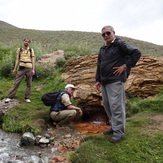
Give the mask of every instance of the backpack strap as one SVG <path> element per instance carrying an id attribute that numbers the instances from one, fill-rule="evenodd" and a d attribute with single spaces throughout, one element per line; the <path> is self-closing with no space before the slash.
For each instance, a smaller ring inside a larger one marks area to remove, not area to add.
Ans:
<path id="1" fill-rule="evenodd" d="M 23 50 L 21 47 L 19 50 L 19 60 L 20 58 L 21 53 Z M 30 54 L 30 58 L 32 58 L 32 50 L 33 49 L 29 48 Z M 33 62 L 29 62 L 21 61 L 20 62 L 27 63 L 31 63 Z"/>
<path id="2" fill-rule="evenodd" d="M 32 59 L 32 48 L 29 48 L 30 56 Z M 19 53 L 19 59 L 20 57 L 21 53 L 23 50 L 24 49 L 20 48 Z"/>
<path id="3" fill-rule="evenodd" d="M 61 100 L 61 96 L 64 94 L 68 94 L 70 98 L 71 96 L 68 92 L 64 91 L 63 91 L 61 92 L 60 93 L 57 98 L 57 100 Z"/>

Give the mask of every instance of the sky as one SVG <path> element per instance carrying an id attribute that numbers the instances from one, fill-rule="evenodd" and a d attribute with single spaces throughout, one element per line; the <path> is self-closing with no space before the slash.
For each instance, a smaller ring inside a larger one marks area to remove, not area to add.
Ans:
<path id="1" fill-rule="evenodd" d="M 47 30 L 58 31 L 62 30 L 67 31 L 99 32 L 100 33 L 103 26 L 109 25 L 113 26 L 117 35 L 131 38 L 149 42 L 159 45 L 163 45 L 163 0 L 0 0 L 0 20 L 13 25 L 20 28 L 40 30 Z"/>

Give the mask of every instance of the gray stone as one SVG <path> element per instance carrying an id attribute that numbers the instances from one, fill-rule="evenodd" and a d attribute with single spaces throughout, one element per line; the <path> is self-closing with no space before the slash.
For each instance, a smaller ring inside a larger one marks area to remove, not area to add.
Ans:
<path id="1" fill-rule="evenodd" d="M 21 138 L 20 145 L 23 146 L 23 145 L 26 146 L 33 146 L 35 143 L 35 138 L 33 134 L 29 132 L 27 132 L 23 134 Z"/>

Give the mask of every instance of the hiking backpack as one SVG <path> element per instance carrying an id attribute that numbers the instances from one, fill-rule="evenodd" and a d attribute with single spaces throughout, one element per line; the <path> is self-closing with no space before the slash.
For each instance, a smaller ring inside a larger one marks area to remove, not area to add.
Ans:
<path id="1" fill-rule="evenodd" d="M 59 95 L 61 91 L 58 91 L 54 92 L 49 92 L 44 94 L 41 99 L 43 101 L 44 105 L 48 106 L 52 106 L 56 103 L 58 95 Z"/>
<path id="2" fill-rule="evenodd" d="M 32 59 L 32 50 L 33 49 L 29 48 L 30 56 Z M 21 54 L 21 53 L 23 50 L 21 47 L 19 53 L 19 59 Z"/>

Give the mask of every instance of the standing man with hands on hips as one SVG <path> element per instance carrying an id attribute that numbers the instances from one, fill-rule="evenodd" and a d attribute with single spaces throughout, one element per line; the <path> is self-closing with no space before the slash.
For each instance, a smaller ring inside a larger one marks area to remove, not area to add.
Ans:
<path id="1" fill-rule="evenodd" d="M 102 36 L 105 42 L 105 43 L 100 49 L 98 56 L 96 76 L 96 88 L 99 92 L 102 91 L 102 97 L 104 108 L 109 119 L 111 123 L 111 127 L 110 129 L 103 132 L 104 135 L 112 135 L 110 142 L 114 143 L 118 143 L 119 142 L 123 139 L 125 132 L 126 115 L 125 108 L 125 99 L 126 101 L 125 92 L 125 87 L 124 85 L 126 80 L 128 76 L 128 70 L 135 66 L 139 59 L 141 55 L 141 53 L 137 48 L 122 40 L 116 37 L 115 36 L 115 32 L 113 27 L 111 26 L 104 26 L 101 31 L 102 32 Z"/>

